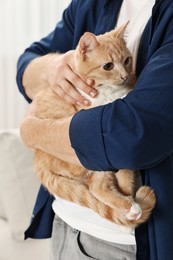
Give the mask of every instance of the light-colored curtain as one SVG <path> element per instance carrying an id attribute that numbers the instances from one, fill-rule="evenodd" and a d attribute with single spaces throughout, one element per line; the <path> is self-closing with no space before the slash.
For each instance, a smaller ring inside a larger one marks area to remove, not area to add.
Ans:
<path id="1" fill-rule="evenodd" d="M 38 40 L 49 33 L 50 31 L 54 29 L 56 22 L 60 20 L 63 11 L 71 0 L 62 0 L 64 1 L 56 0 L 0 0 L 0 129 L 4 128 L 8 129 L 9 128 L 19 127 L 21 120 L 24 115 L 28 105 L 22 96 L 18 91 L 15 78 L 16 76 L 16 65 L 18 57 L 24 50 L 27 47 L 34 41 Z"/>

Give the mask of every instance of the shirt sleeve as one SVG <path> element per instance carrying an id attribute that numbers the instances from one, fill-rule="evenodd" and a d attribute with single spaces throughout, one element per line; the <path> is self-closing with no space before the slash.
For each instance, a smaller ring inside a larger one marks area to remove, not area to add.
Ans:
<path id="1" fill-rule="evenodd" d="M 27 101 L 31 101 L 27 96 L 25 92 L 24 88 L 22 84 L 22 77 L 25 69 L 30 62 L 34 59 L 41 56 L 45 55 L 49 53 L 57 52 L 64 53 L 72 48 L 75 23 L 75 15 L 77 2 L 78 1 L 74 0 L 63 13 L 62 20 L 58 22 L 54 30 L 47 36 L 43 38 L 39 41 L 34 43 L 29 46 L 19 58 L 17 65 L 17 77 L 16 75 L 17 84 L 21 93 L 23 94 Z"/>
<path id="2" fill-rule="evenodd" d="M 171 154 L 173 150 L 173 38 L 170 25 L 170 29 L 166 32 L 169 35 L 160 48 L 158 48 L 150 58 L 147 64 L 140 75 L 134 89 L 123 99 L 119 99 L 107 105 L 91 109 L 78 112 L 73 118 L 70 127 L 70 137 L 72 146 L 75 150 L 78 157 L 81 162 L 86 168 L 94 170 L 111 170 L 124 168 L 133 169 L 144 169 L 149 168 L 160 162 L 164 158 Z"/>

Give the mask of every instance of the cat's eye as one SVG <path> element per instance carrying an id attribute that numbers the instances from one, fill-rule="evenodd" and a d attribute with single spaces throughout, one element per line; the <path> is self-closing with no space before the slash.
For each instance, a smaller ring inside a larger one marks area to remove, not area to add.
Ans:
<path id="1" fill-rule="evenodd" d="M 131 62 L 131 57 L 127 57 L 124 62 L 125 67 L 126 66 L 130 64 Z"/>
<path id="2" fill-rule="evenodd" d="M 110 63 L 107 63 L 103 65 L 103 69 L 108 71 L 113 69 L 114 68 L 114 64 L 112 62 L 108 62 Z"/>

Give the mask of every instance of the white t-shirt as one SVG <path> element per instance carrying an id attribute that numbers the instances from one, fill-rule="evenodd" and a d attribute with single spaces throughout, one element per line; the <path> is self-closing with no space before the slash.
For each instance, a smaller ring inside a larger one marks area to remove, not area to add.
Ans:
<path id="1" fill-rule="evenodd" d="M 120 11 L 117 23 L 117 27 L 128 21 L 130 21 L 129 25 L 127 29 L 127 39 L 126 37 L 127 46 L 131 52 L 133 57 L 134 64 L 133 68 L 135 69 L 139 43 L 143 31 L 149 18 L 150 17 L 152 12 L 152 8 L 155 4 L 155 0 L 124 0 L 121 8 Z"/>
<path id="2" fill-rule="evenodd" d="M 123 229 L 118 225 L 111 222 L 101 217 L 96 213 L 90 209 L 81 206 L 71 202 L 67 201 L 56 196 L 52 206 L 55 213 L 57 215 L 73 228 L 79 230 L 106 241 L 122 244 L 136 244 L 134 230 L 128 229 Z M 126 39 L 127 45 L 132 54 L 134 61 L 133 65 L 135 69 L 136 64 L 136 60 L 139 43 L 141 35 L 146 24 L 148 20 L 151 15 L 152 7 L 156 0 L 124 0 L 120 10 L 119 17 L 117 23 L 117 27 L 129 21 L 130 21 L 127 30 L 127 35 Z"/>

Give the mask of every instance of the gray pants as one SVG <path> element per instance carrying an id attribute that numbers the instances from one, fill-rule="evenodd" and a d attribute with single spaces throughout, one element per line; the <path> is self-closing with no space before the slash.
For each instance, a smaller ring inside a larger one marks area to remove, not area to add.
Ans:
<path id="1" fill-rule="evenodd" d="M 54 220 L 53 227 L 50 252 L 50 260 L 85 260 L 89 259 L 104 260 L 136 260 L 136 245 L 125 245 L 107 242 L 89 235 L 83 232 L 74 229 L 61 220 L 57 215 Z"/>

